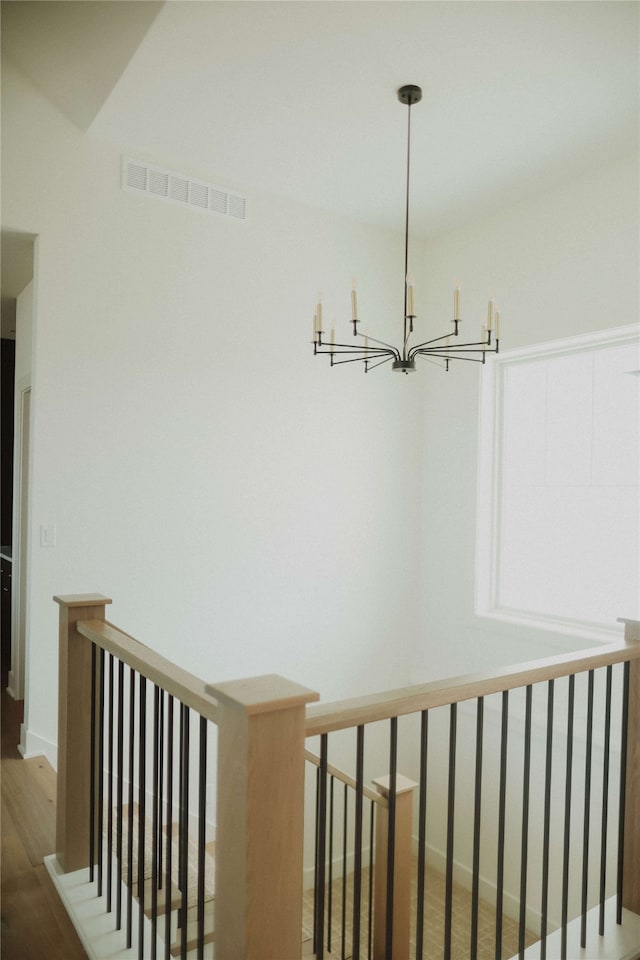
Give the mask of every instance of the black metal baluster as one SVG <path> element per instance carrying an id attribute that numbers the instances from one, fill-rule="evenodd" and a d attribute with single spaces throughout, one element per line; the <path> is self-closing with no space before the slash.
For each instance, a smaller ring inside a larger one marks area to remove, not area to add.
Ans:
<path id="1" fill-rule="evenodd" d="M 392 717 L 390 721 L 389 767 L 390 771 L 388 806 L 388 834 L 387 867 L 386 908 L 385 933 L 385 954 L 386 960 L 393 960 L 394 893 L 395 871 L 395 840 L 396 818 L 397 770 L 397 717 Z"/>
<path id="2" fill-rule="evenodd" d="M 357 740 L 356 747 L 356 774 L 354 860 L 353 907 L 352 960 L 360 960 L 361 899 L 362 863 L 363 796 L 364 732 L 364 725 L 358 725 L 356 733 Z"/>
<path id="3" fill-rule="evenodd" d="M 330 803 L 329 826 L 329 859 L 328 894 L 327 923 L 327 950 L 331 952 L 332 928 L 333 881 L 333 848 L 334 826 L 334 776 L 331 776 L 330 783 Z"/>
<path id="4" fill-rule="evenodd" d="M 177 885 L 179 890 L 181 889 L 183 852 L 182 845 L 182 815 L 184 768 L 184 705 L 180 702 L 178 741 L 179 743 L 178 762 L 178 813 L 177 836 L 178 848 L 177 853 L 178 857 L 177 880 Z M 179 910 L 178 915 L 178 927 L 181 923 L 181 916 Z"/>
<path id="5" fill-rule="evenodd" d="M 470 960 L 476 960 L 478 948 L 479 889 L 479 875 L 480 853 L 482 778 L 483 756 L 483 727 L 484 697 L 479 697 L 477 701 L 476 736 L 476 751 L 475 774 L 473 859 L 472 886 L 472 904 L 470 954 Z"/>
<path id="6" fill-rule="evenodd" d="M 114 659 L 112 654 L 108 654 L 108 729 L 107 752 L 107 771 L 108 775 L 107 798 L 107 896 L 106 909 L 108 913 L 112 911 L 112 898 L 113 876 L 112 864 L 113 828 L 113 765 L 114 743 Z"/>
<path id="7" fill-rule="evenodd" d="M 526 907 L 527 885 L 528 846 L 530 774 L 531 740 L 532 685 L 528 685 L 526 689 L 525 724 L 525 733 L 523 775 L 522 825 L 521 848 L 521 871 L 519 925 L 519 954 L 520 960 L 524 960 L 524 954 L 526 942 Z"/>
<path id="8" fill-rule="evenodd" d="M 117 796 L 116 845 L 116 858 L 118 878 L 116 888 L 116 927 L 119 931 L 122 926 L 122 859 L 123 837 L 123 792 L 124 786 L 123 782 L 124 770 L 124 661 L 118 660 L 118 694 L 117 717 L 117 779 L 118 783 Z"/>
<path id="9" fill-rule="evenodd" d="M 320 793 L 320 767 L 317 765 L 315 774 L 316 786 L 315 802 L 314 863 L 314 896 L 313 919 L 313 954 L 316 955 L 319 949 L 318 942 L 317 922 L 318 914 L 318 907 L 317 903 L 318 891 L 319 846 L 319 832 L 320 820 L 319 815 Z"/>
<path id="10" fill-rule="evenodd" d="M 600 882 L 599 927 L 599 935 L 604 937 L 605 911 L 606 868 L 607 846 L 608 806 L 609 782 L 610 748 L 611 708 L 612 674 L 612 668 L 609 664 L 606 670 L 606 689 L 604 746 L 602 800 L 601 847 Z"/>
<path id="11" fill-rule="evenodd" d="M 626 789 L 628 730 L 629 698 L 630 684 L 630 662 L 626 661 L 623 668 L 623 693 L 621 727 L 621 755 L 619 805 L 618 838 L 617 884 L 616 907 L 616 921 L 619 926 L 622 922 L 622 907 L 624 856 L 625 823 L 626 809 Z"/>
<path id="12" fill-rule="evenodd" d="M 104 818 L 104 662 L 105 652 L 101 647 L 98 658 L 98 770 L 98 804 L 97 827 L 98 897 L 102 896 L 103 890 L 103 840 Z"/>
<path id="13" fill-rule="evenodd" d="M 447 839 L 445 893 L 444 960 L 451 960 L 452 929 L 453 875 L 454 830 L 455 816 L 455 781 L 457 725 L 457 703 L 452 703 L 450 708 L 449 755 L 448 786 Z"/>
<path id="14" fill-rule="evenodd" d="M 133 867 L 134 784 L 135 729 L 135 671 L 130 667 L 129 676 L 129 726 L 128 749 L 128 770 L 129 782 L 128 786 L 127 849 L 127 950 L 132 948 L 132 927 Z"/>
<path id="15" fill-rule="evenodd" d="M 342 861 L 342 900 L 341 904 L 342 910 L 341 939 L 341 960 L 346 960 L 346 892 L 347 870 L 347 828 L 348 794 L 348 788 L 345 783 L 344 788 L 343 821 L 343 838 Z"/>
<path id="16" fill-rule="evenodd" d="M 504 872 L 505 820 L 507 760 L 509 690 L 505 690 L 502 694 L 501 751 L 499 798 L 497 865 L 496 921 L 495 960 L 502 960 L 503 900 Z"/>
<path id="17" fill-rule="evenodd" d="M 207 721 L 201 715 L 200 719 L 199 760 L 199 793 L 198 810 L 199 822 L 198 855 L 197 922 L 197 960 L 203 960 L 204 956 L 205 885 L 205 854 L 206 832 L 206 789 L 207 759 Z"/>
<path id="18" fill-rule="evenodd" d="M 368 960 L 372 959 L 372 930 L 373 908 L 373 886 L 374 864 L 374 840 L 375 818 L 375 803 L 372 799 L 370 802 L 370 823 L 369 846 L 369 869 L 368 892 L 368 945 L 367 954 Z"/>
<path id="19" fill-rule="evenodd" d="M 427 799 L 427 770 L 428 748 L 428 710 L 421 712 L 420 751 L 419 811 L 418 831 L 419 829 L 417 872 L 417 906 L 416 929 L 416 960 L 423 960 L 424 928 L 425 879 L 426 859 L 426 821 Z"/>
<path id="20" fill-rule="evenodd" d="M 140 673 L 139 678 L 139 716 L 138 771 L 138 879 L 137 885 L 139 908 L 138 951 L 139 960 L 143 960 L 144 954 L 144 915 L 145 897 L 144 884 L 145 862 L 145 839 L 146 789 L 146 678 Z"/>
<path id="21" fill-rule="evenodd" d="M 316 934 L 316 942 L 315 949 L 318 960 L 323 960 L 324 954 L 324 928 L 325 906 L 326 840 L 326 818 L 328 742 L 328 734 L 323 734 L 320 738 L 320 761 L 318 770 L 317 789 L 317 837 L 316 870 L 315 911 L 314 923 Z"/>
<path id="22" fill-rule="evenodd" d="M 152 769 L 153 773 L 152 820 L 152 852 L 151 887 L 151 960 L 156 960 L 157 952 L 158 885 L 158 845 L 157 841 L 158 835 L 158 779 L 159 757 L 159 708 L 160 688 L 154 683 L 153 736 L 153 762 Z"/>
<path id="23" fill-rule="evenodd" d="M 167 772 L 166 803 L 166 846 L 165 869 L 165 900 L 166 904 L 165 919 L 165 960 L 171 960 L 171 924 L 173 893 L 172 873 L 173 863 L 172 851 L 173 835 L 173 779 L 174 757 L 174 699 L 172 695 L 168 695 L 167 706 L 167 735 L 166 739 L 167 759 L 166 768 Z"/>
<path id="24" fill-rule="evenodd" d="M 594 686 L 594 671 L 590 670 L 588 674 L 588 685 L 586 737 L 585 776 L 584 811 L 583 816 L 583 852 L 582 875 L 581 926 L 581 935 L 580 942 L 583 950 L 586 946 L 586 931 L 587 927 L 586 918 L 588 903 L 589 840 L 590 824 L 592 745 Z"/>
<path id="25" fill-rule="evenodd" d="M 182 767 L 182 790 L 180 820 L 180 844 L 181 880 L 180 887 L 182 899 L 181 904 L 181 935 L 180 952 L 181 960 L 186 960 L 187 953 L 188 931 L 188 828 L 189 806 L 189 751 L 190 729 L 190 712 L 188 707 L 181 703 L 181 721 L 182 745 L 181 749 Z"/>
<path id="26" fill-rule="evenodd" d="M 96 645 L 91 643 L 91 679 L 90 708 L 91 712 L 90 723 L 90 749 L 89 796 L 90 813 L 89 834 L 89 876 L 90 882 L 94 882 L 94 867 L 96 856 L 96 728 L 96 670 L 97 666 Z"/>
<path id="27" fill-rule="evenodd" d="M 567 736 L 565 787 L 564 845 L 563 854 L 562 907 L 561 926 L 561 960 L 566 960 L 567 954 L 567 933 L 570 851 L 571 802 L 572 782 L 573 736 L 574 710 L 575 676 L 570 674 L 568 682 Z"/>
<path id="28" fill-rule="evenodd" d="M 547 718 L 546 764 L 545 771 L 545 793 L 543 839 L 542 893 L 541 894 L 541 960 L 546 960 L 548 916 L 548 890 L 549 868 L 550 834 L 551 787 L 552 767 L 553 737 L 554 695 L 554 679 L 548 681 Z"/>
<path id="29" fill-rule="evenodd" d="M 163 823 L 164 799 L 164 729 L 165 725 L 164 718 L 165 691 L 160 687 L 159 696 L 159 743 L 158 748 L 159 758 L 157 775 L 158 819 L 157 841 L 158 857 L 157 872 L 158 870 L 158 890 L 162 890 L 163 886 L 163 845 L 162 841 Z"/>

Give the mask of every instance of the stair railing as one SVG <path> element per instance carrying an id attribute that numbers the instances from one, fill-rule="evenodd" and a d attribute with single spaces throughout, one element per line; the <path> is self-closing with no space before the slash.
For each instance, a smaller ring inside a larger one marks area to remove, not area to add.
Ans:
<path id="1" fill-rule="evenodd" d="M 225 960 L 279 960 L 299 956 L 301 939 L 305 704 L 318 695 L 277 675 L 208 685 L 104 620 L 107 597 L 83 595 L 54 597 L 60 608 L 59 655 L 59 708 L 56 855 L 48 866 L 68 909 L 74 909 L 61 878 L 83 870 L 103 902 L 117 957 L 149 958 L 194 955 L 201 959 L 212 937 L 205 932 L 204 880 L 208 737 L 217 730 L 217 796 L 216 813 L 214 931 L 216 956 Z M 195 871 L 196 913 L 193 934 L 188 925 L 190 791 L 195 769 L 197 799 Z M 161 916 L 159 894 L 164 880 L 166 898 L 173 898 L 172 808 L 177 807 L 178 930 L 169 909 Z M 191 762 L 190 714 L 198 718 L 197 762 Z M 125 894 L 121 894 L 120 876 L 124 860 L 127 864 Z M 138 800 L 137 841 L 132 809 Z M 128 828 L 121 822 L 127 805 Z M 127 804 L 123 792 L 128 779 Z M 152 823 L 147 829 L 148 806 Z M 98 936 L 105 940 L 104 924 Z"/>
<path id="2" fill-rule="evenodd" d="M 352 958 L 422 959 L 425 935 L 423 912 L 431 713 L 440 706 L 448 711 L 444 958 L 451 957 L 458 704 L 476 704 L 473 912 L 477 913 L 485 698 L 497 694 L 501 702 L 500 804 L 497 834 L 496 957 L 500 957 L 510 693 L 521 687 L 526 697 L 521 775 L 521 879 L 519 956 L 525 956 L 531 701 L 535 684 L 547 692 L 547 772 L 554 745 L 560 680 L 566 697 L 567 730 L 562 880 L 563 955 L 566 955 L 575 676 L 604 670 L 607 687 L 605 757 L 611 732 L 611 669 L 624 664 L 616 919 L 626 910 L 640 915 L 640 623 L 626 622 L 624 642 L 502 669 L 492 673 L 409 687 L 334 704 L 308 706 L 317 693 L 274 675 L 210 685 L 174 665 L 105 620 L 105 606 L 111 601 L 98 594 L 56 598 L 60 608 L 58 809 L 55 863 L 61 875 L 84 869 L 109 877 L 113 842 L 104 843 L 103 799 L 128 779 L 119 766 L 126 758 L 132 717 L 139 806 L 151 791 L 151 854 L 145 849 L 145 816 L 138 818 L 138 958 L 170 954 L 158 917 L 143 920 L 145 862 L 166 876 L 170 846 L 156 842 L 171 819 L 155 797 L 178 795 L 181 929 L 179 955 L 186 957 L 186 840 L 189 832 L 189 757 L 196 752 L 198 804 L 196 957 L 203 957 L 202 850 L 207 805 L 207 730 L 217 731 L 215 953 L 217 960 L 294 960 L 301 956 L 305 746 L 308 738 L 318 738 L 319 824 L 327 810 L 327 786 L 338 769 L 329 764 L 330 740 L 337 731 L 352 729 L 356 744 L 351 790 L 356 798 L 354 863 L 361 862 L 365 820 L 358 808 L 371 799 L 364 778 L 373 723 L 388 726 L 388 777 L 377 785 L 377 826 L 386 818 L 384 841 L 379 834 L 374 865 L 374 945 L 367 932 L 352 930 Z M 407 893 L 398 894 L 399 818 L 404 805 L 412 818 L 412 790 L 405 805 L 399 767 L 398 721 L 412 717 L 418 728 L 417 848 L 418 915 L 411 921 L 411 954 L 405 947 Z M 179 742 L 172 783 L 168 788 L 169 714 L 175 718 Z M 325 906 L 317 906 L 316 954 L 322 957 Z M 199 744 L 189 742 L 189 713 L 198 717 Z M 362 887 L 354 879 L 354 918 L 361 916 Z M 593 712 L 587 714 L 587 755 L 591 755 Z M 321 874 L 328 857 L 320 849 L 315 875 Z M 548 813 L 542 843 L 548 870 Z M 549 776 L 544 785 L 547 812 L 551 799 Z M 606 837 L 606 798 L 603 796 L 603 839 Z M 121 682 L 122 672 L 129 672 L 131 682 Z"/>
<path id="3" fill-rule="evenodd" d="M 307 709 L 306 737 L 319 739 L 318 817 L 326 808 L 326 786 L 336 769 L 329 764 L 329 735 L 341 731 L 355 732 L 356 746 L 350 768 L 355 796 L 364 797 L 365 739 L 374 724 L 388 723 L 388 832 L 376 850 L 376 859 L 383 857 L 387 872 L 384 897 L 374 915 L 378 930 L 384 930 L 384 938 L 369 942 L 354 930 L 350 952 L 338 951 L 337 956 L 381 960 L 426 957 L 428 936 L 424 915 L 426 868 L 430 738 L 429 721 L 440 707 L 448 712 L 448 766 L 442 778 L 446 783 L 443 800 L 445 837 L 443 929 L 440 942 L 429 944 L 430 956 L 453 957 L 453 917 L 457 794 L 460 790 L 458 751 L 459 704 L 470 703 L 475 721 L 475 751 L 469 792 L 473 820 L 470 925 L 467 956 L 474 960 L 479 952 L 478 925 L 481 878 L 481 836 L 485 828 L 483 760 L 486 766 L 485 703 L 490 696 L 498 697 L 500 729 L 497 802 L 495 900 L 495 959 L 514 954 L 523 958 L 530 940 L 527 925 L 533 903 L 540 906 L 539 945 L 531 949 L 543 960 L 567 960 L 569 948 L 570 880 L 580 879 L 580 948 L 587 947 L 588 905 L 597 893 L 597 937 L 604 935 L 612 825 L 617 834 L 615 876 L 615 923 L 621 924 L 624 910 L 640 916 L 640 623 L 626 621 L 624 642 L 504 668 L 491 673 L 453 678 Z M 417 732 L 417 749 L 404 750 L 404 756 L 418 753 L 418 792 L 413 840 L 416 852 L 417 909 L 410 922 L 407 907 L 410 897 L 403 891 L 400 904 L 394 895 L 397 811 L 402 800 L 398 770 L 399 740 L 398 721 L 411 717 Z M 542 852 L 542 874 L 533 885 L 529 860 L 532 789 L 532 728 L 534 689 L 538 704 L 544 703 L 546 751 L 543 775 L 535 785 L 545 793 L 542 835 L 536 838 L 536 852 Z M 504 954 L 503 931 L 506 844 L 514 848 L 513 822 L 518 819 L 517 847 L 520 861 L 517 940 L 512 950 Z M 558 898 L 560 915 L 558 945 L 551 941 L 550 896 L 554 878 L 550 877 L 551 851 L 557 826 L 553 819 L 552 784 L 564 780 L 560 814 L 561 856 Z M 579 771 L 572 755 L 577 732 L 576 677 L 587 690 L 584 737 L 585 767 Z M 508 753 L 515 736 L 510 730 L 516 689 L 523 694 L 521 750 L 516 765 Z M 597 673 L 602 673 L 604 729 L 597 731 L 594 724 L 594 681 Z M 612 784 L 611 735 L 616 723 L 620 732 L 621 755 L 618 784 Z M 620 717 L 613 719 L 613 668 L 621 664 L 622 705 Z M 599 778 L 600 796 L 595 796 L 593 762 L 595 741 L 601 745 L 604 759 Z M 316 922 L 316 955 L 323 958 L 330 934 Z M 520 777 L 516 814 L 511 810 L 507 782 Z M 316 829 L 319 861 L 328 859 L 322 827 Z M 585 803 L 579 812 L 571 798 L 580 777 Z M 582 829 L 577 865 L 570 846 L 577 824 Z M 355 831 L 353 860 L 357 864 L 362 836 Z M 354 878 L 353 920 L 359 915 L 357 882 Z M 594 891 L 592 861 L 599 861 L 598 889 Z M 617 824 L 612 816 L 610 795 L 616 790 Z M 599 831 L 600 844 L 594 858 L 593 834 Z M 553 755 L 564 742 L 562 764 Z M 377 731 L 373 735 L 378 756 L 380 736 Z M 345 767 L 343 742 L 337 750 Z M 590 932 L 595 957 L 601 954 Z M 634 932 L 640 952 L 640 926 Z"/>

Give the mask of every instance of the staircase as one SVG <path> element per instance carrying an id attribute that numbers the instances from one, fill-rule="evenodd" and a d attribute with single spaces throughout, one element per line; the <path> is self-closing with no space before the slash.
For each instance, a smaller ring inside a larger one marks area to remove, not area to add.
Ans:
<path id="1" fill-rule="evenodd" d="M 132 821 L 131 904 L 132 946 L 127 948 L 128 882 L 129 873 L 128 852 L 129 806 L 123 806 L 120 875 L 120 891 L 118 891 L 116 818 L 117 812 L 113 812 L 113 833 L 111 857 L 112 886 L 109 911 L 107 903 L 108 847 L 104 844 L 102 859 L 102 894 L 98 896 L 98 867 L 91 882 L 88 868 L 66 875 L 59 873 L 54 857 L 46 858 L 45 863 L 64 901 L 91 960 L 126 960 L 139 957 L 140 913 L 140 899 L 138 895 L 138 836 L 139 814 L 138 805 L 134 803 Z M 170 829 L 164 828 L 162 840 L 162 885 L 155 890 L 155 905 L 152 875 L 152 823 L 145 817 L 145 840 L 143 901 L 144 957 L 151 957 L 155 926 L 156 958 L 167 958 L 166 934 L 169 929 L 169 956 L 197 960 L 198 923 L 197 874 L 197 846 L 191 838 L 188 843 L 187 873 L 186 942 L 183 946 L 181 914 L 182 894 L 178 885 L 178 823 L 172 823 Z M 206 957 L 213 957 L 214 913 L 215 842 L 211 841 L 205 847 L 204 947 Z M 169 838 L 171 849 L 171 887 L 167 893 L 165 871 L 165 860 Z M 93 915 L 103 920 L 91 935 L 87 935 L 86 925 Z M 118 893 L 121 901 L 121 930 L 117 929 Z M 108 815 L 105 811 L 104 824 L 108 823 Z"/>
<path id="2" fill-rule="evenodd" d="M 155 893 L 155 912 L 157 919 L 157 935 L 162 939 L 166 937 L 167 923 L 166 918 L 169 911 L 170 949 L 171 956 L 180 957 L 182 948 L 180 913 L 182 902 L 182 894 L 179 887 L 179 824 L 175 822 L 162 830 L 161 849 L 158 873 L 162 876 Z M 187 845 L 187 927 L 186 946 L 187 956 L 197 949 L 197 843 L 190 838 Z M 215 880 L 215 841 L 205 844 L 204 915 L 204 945 L 212 943 L 214 938 L 213 924 Z M 152 848 L 153 824 L 145 817 L 144 887 L 143 902 L 145 915 L 153 926 L 154 893 L 152 879 Z M 139 903 L 137 895 L 138 885 L 138 834 L 139 812 L 138 804 L 133 803 L 132 827 L 132 897 Z M 123 884 L 128 884 L 128 840 L 129 806 L 122 806 L 122 843 L 121 876 Z M 171 888 L 167 896 L 165 865 L 169 842 L 171 847 Z M 117 857 L 117 841 L 114 825 L 112 849 L 115 864 Z M 113 822 L 115 826 L 117 813 L 114 809 Z M 106 813 L 103 822 L 107 823 Z"/>

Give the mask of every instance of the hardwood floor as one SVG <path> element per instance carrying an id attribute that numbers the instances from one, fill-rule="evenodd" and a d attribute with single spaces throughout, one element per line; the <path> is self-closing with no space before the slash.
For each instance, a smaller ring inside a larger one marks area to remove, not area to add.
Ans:
<path id="1" fill-rule="evenodd" d="M 16 748 L 22 716 L 22 702 L 13 701 L 2 688 L 1 699 L 1 860 L 1 922 L 0 949 L 2 960 L 86 960 L 86 954 L 52 884 L 42 859 L 55 850 L 55 773 L 44 757 L 23 760 Z"/>

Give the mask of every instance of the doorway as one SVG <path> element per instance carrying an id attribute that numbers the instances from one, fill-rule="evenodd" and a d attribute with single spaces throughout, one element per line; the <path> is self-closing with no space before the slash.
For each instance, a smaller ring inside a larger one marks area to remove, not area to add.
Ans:
<path id="1" fill-rule="evenodd" d="M 31 415 L 31 382 L 35 294 L 34 276 L 37 251 L 37 238 L 32 234 L 2 229 L 1 234 L 1 320 L 3 353 L 2 432 L 2 571 L 3 575 L 2 644 L 2 684 L 14 699 L 23 700 L 25 696 L 25 658 L 28 611 L 27 595 L 28 547 L 29 455 Z M 11 377 L 5 375 L 5 359 L 11 362 Z M 11 380 L 9 394 L 4 388 Z"/>
<path id="2" fill-rule="evenodd" d="M 11 668 L 8 677 L 7 691 L 15 699 L 24 700 L 27 608 L 29 481 L 31 406 L 31 382 L 16 385 L 15 463 L 14 468 L 14 529 L 17 547 L 14 551 L 13 573 Z"/>

